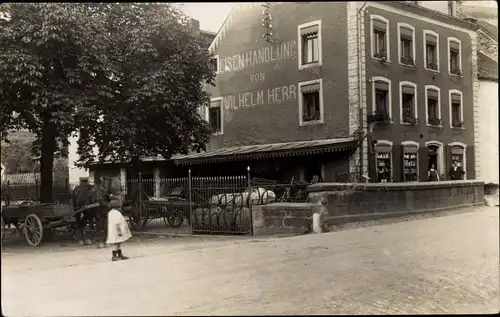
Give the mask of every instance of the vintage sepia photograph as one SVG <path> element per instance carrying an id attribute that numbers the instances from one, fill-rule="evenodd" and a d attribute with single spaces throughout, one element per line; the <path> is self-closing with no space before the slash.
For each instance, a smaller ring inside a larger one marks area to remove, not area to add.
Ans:
<path id="1" fill-rule="evenodd" d="M 3 316 L 158 316 L 500 314 L 500 260 L 498 46 L 498 4 L 494 0 L 470 1 L 191 2 L 6 2 L 0 4 L 1 306 Z"/>

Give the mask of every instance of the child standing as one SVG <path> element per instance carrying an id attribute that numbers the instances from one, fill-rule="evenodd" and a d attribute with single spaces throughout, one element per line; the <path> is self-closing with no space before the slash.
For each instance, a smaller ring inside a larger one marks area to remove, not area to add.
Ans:
<path id="1" fill-rule="evenodd" d="M 122 254 L 121 245 L 132 236 L 130 231 L 126 220 L 123 216 L 120 211 L 122 205 L 120 200 L 111 200 L 109 204 L 110 211 L 108 213 L 108 222 L 107 239 L 106 243 L 113 245 L 112 257 L 112 261 L 123 260 L 129 259 Z"/>

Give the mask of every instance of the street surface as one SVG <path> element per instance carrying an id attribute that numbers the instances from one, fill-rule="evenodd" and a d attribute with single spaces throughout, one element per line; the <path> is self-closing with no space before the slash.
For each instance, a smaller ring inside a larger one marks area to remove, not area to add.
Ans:
<path id="1" fill-rule="evenodd" d="M 5 316 L 199 315 L 302 314 L 421 314 L 444 313 L 499 313 L 499 207 L 480 207 L 465 213 L 322 234 L 282 238 L 235 238 L 198 240 L 194 238 L 171 238 L 157 242 L 153 240 L 137 241 L 124 245 L 124 253 L 132 258 L 126 261 L 110 262 L 111 250 L 86 247 L 72 251 L 65 250 L 21 252 L 12 248 L 2 255 L 2 307 Z"/>

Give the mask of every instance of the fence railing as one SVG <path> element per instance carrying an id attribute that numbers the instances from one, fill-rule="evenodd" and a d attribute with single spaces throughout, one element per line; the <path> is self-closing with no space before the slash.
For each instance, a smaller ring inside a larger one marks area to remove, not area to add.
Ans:
<path id="1" fill-rule="evenodd" d="M 6 205 L 15 204 L 18 202 L 27 201 L 40 201 L 40 182 L 36 179 L 34 182 L 18 183 L 12 183 L 9 181 L 1 182 L 0 195 L 2 203 Z M 67 180 L 55 180 L 52 185 L 53 188 L 52 193 L 52 201 L 68 202 L 71 197 L 71 191 L 79 184 L 75 183 L 71 183 Z"/>

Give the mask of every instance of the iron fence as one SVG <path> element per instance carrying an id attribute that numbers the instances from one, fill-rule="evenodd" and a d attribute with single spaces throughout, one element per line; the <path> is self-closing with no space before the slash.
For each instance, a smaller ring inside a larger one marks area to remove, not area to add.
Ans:
<path id="1" fill-rule="evenodd" d="M 40 182 L 36 180 L 33 182 L 17 183 L 11 183 L 10 181 L 2 182 L 0 190 L 0 194 L 2 205 L 18 204 L 24 202 L 36 202 L 40 200 Z M 71 183 L 67 180 L 54 180 L 52 187 L 52 201 L 67 202 L 70 200 L 72 190 L 79 184 Z"/>

